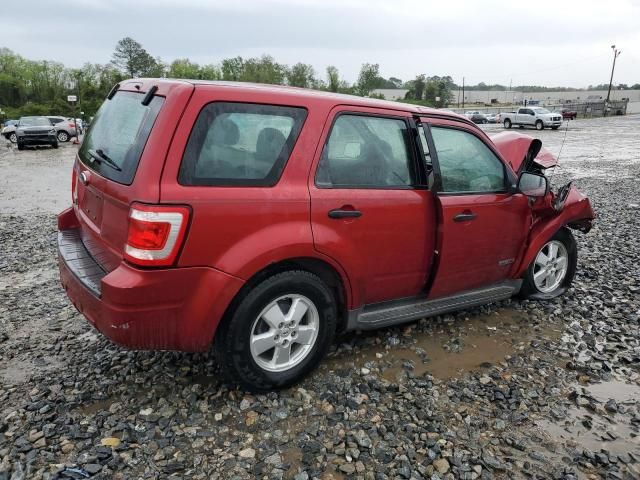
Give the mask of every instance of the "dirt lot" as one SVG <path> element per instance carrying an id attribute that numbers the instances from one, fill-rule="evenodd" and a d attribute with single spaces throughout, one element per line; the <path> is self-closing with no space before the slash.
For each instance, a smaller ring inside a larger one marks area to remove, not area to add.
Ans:
<path id="1" fill-rule="evenodd" d="M 556 187 L 571 178 L 592 199 L 598 216 L 597 226 L 588 235 L 576 234 L 580 251 L 579 270 L 572 290 L 561 298 L 545 303 L 509 301 L 368 334 L 342 336 L 328 358 L 312 376 L 292 389 L 266 395 L 249 395 L 220 383 L 214 361 L 207 355 L 123 351 L 94 332 L 67 300 L 57 280 L 54 215 L 70 201 L 70 168 L 76 147 L 68 144 L 57 150 L 42 149 L 20 152 L 0 143 L 0 473 L 0 480 L 30 478 L 296 478 L 430 479 L 521 478 L 640 478 L 640 147 L 640 116 L 570 122 L 567 130 L 534 132 L 553 153 L 561 152 L 561 166 L 552 178 Z M 486 126 L 489 133 L 501 131 L 501 126 Z"/>

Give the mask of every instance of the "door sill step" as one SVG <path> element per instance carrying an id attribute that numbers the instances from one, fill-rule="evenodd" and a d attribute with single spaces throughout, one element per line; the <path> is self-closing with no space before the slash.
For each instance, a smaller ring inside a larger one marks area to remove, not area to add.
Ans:
<path id="1" fill-rule="evenodd" d="M 522 280 L 512 280 L 485 287 L 467 291 L 451 296 L 430 300 L 422 298 L 415 298 L 398 300 L 376 304 L 366 305 L 360 309 L 349 311 L 347 330 L 369 330 L 396 325 L 427 317 L 429 317 L 510 298 L 520 290 Z"/>

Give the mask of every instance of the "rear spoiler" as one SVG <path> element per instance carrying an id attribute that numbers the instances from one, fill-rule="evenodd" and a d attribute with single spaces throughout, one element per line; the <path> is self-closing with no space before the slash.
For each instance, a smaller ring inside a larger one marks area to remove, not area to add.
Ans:
<path id="1" fill-rule="evenodd" d="M 149 105 L 153 97 L 158 89 L 158 85 L 153 85 L 145 95 L 142 101 L 141 100 L 142 105 L 147 106 Z M 107 96 L 107 100 L 111 100 L 119 89 L 120 87 L 120 83 L 117 83 L 110 91 Z M 139 86 L 136 87 L 139 88 Z"/>

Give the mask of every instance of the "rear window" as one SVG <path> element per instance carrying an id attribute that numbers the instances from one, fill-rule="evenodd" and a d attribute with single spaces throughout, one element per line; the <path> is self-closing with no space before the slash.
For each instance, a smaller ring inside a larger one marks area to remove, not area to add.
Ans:
<path id="1" fill-rule="evenodd" d="M 145 145 L 158 114 L 164 102 L 164 97 L 154 96 L 148 106 L 142 105 L 144 94 L 132 92 L 118 91 L 113 98 L 104 102 L 96 114 L 89 131 L 85 137 L 79 152 L 80 158 L 85 165 L 105 177 L 116 182 L 124 184 L 131 184 Z"/>
<path id="2" fill-rule="evenodd" d="M 280 177 L 302 127 L 307 112 L 304 108 L 243 103 L 215 102 L 207 105 L 200 112 L 190 136 L 183 158 L 179 174 L 179 183 L 185 185 L 238 186 L 274 186 Z"/>

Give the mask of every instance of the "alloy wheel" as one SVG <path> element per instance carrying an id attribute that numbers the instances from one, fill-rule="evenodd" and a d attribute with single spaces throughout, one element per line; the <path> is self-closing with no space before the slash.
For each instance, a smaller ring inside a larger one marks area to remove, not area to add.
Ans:
<path id="1" fill-rule="evenodd" d="M 261 312 L 255 320 L 251 328 L 250 347 L 252 358 L 260 368 L 272 372 L 280 372 L 288 370 L 300 364 L 311 352 L 318 336 L 319 326 L 319 314 L 317 308 L 309 298 L 298 294 L 292 294 L 279 297 L 268 304 Z"/>
<path id="2" fill-rule="evenodd" d="M 536 257 L 533 272 L 533 278 L 535 286 L 541 293 L 550 293 L 557 289 L 562 283 L 567 273 L 569 262 L 569 258 L 567 250 L 564 244 L 557 240 L 551 240 L 543 246 Z"/>

